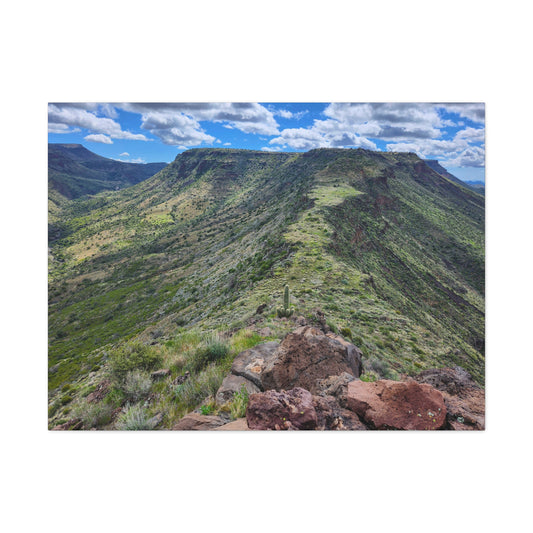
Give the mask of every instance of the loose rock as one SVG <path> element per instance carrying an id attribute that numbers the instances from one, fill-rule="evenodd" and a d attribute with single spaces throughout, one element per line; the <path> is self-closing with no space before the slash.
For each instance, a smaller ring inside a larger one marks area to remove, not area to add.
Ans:
<path id="1" fill-rule="evenodd" d="M 246 417 L 249 428 L 255 430 L 309 430 L 316 429 L 317 423 L 317 414 L 314 407 L 311 393 L 301 388 L 296 388 L 286 391 L 278 391 L 270 390 L 266 392 L 251 395 L 249 400 Z"/>
<path id="2" fill-rule="evenodd" d="M 347 399 L 347 407 L 358 415 L 358 417 L 373 429 L 426 430 L 443 428 L 446 422 L 446 407 L 441 392 L 427 384 L 420 384 L 413 380 L 398 382 L 387 380 L 381 380 L 374 382 L 365 382 L 357 380 L 348 384 Z"/>

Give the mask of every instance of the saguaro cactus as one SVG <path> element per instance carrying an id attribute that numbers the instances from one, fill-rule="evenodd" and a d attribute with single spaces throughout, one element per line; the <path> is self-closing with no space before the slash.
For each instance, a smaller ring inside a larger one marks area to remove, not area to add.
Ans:
<path id="1" fill-rule="evenodd" d="M 284 295 L 283 302 L 283 306 L 278 307 L 277 310 L 278 317 L 282 317 L 289 318 L 293 313 L 293 309 L 290 305 L 290 290 L 288 285 L 285 285 Z"/>

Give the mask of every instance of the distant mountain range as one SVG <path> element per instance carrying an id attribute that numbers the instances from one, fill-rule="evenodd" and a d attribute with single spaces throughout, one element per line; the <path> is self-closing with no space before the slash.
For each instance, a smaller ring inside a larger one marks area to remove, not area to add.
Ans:
<path id="1" fill-rule="evenodd" d="M 60 203 L 66 199 L 73 199 L 89 194 L 94 194 L 104 190 L 115 190 L 130 186 L 140 182 L 153 175 L 166 166 L 166 162 L 141 164 L 122 162 L 100 156 L 88 150 L 80 144 L 48 144 L 48 178 L 49 196 L 56 203 Z"/>
<path id="2" fill-rule="evenodd" d="M 443 167 L 440 164 L 437 160 L 424 160 L 427 165 L 434 170 L 451 181 L 459 185 L 468 187 L 483 195 L 484 195 L 485 191 L 485 183 L 481 181 L 464 181 L 459 179 L 450 173 Z"/>

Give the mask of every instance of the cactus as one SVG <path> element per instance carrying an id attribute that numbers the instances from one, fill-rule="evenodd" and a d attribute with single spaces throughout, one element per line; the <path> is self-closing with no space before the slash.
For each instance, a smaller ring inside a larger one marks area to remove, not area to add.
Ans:
<path id="1" fill-rule="evenodd" d="M 285 285 L 284 295 L 283 302 L 283 306 L 278 307 L 277 310 L 278 317 L 282 318 L 283 317 L 287 318 L 291 316 L 294 309 L 290 305 L 290 293 L 289 286 Z"/>

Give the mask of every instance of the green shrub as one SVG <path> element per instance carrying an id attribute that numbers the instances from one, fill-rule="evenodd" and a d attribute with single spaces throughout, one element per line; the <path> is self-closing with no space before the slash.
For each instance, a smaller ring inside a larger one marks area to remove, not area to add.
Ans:
<path id="1" fill-rule="evenodd" d="M 232 400 L 230 404 L 230 413 L 232 420 L 239 418 L 241 418 L 245 416 L 248 403 L 249 399 L 249 394 L 245 386 L 242 384 L 240 391 L 235 393 Z"/>
<path id="2" fill-rule="evenodd" d="M 352 338 L 352 332 L 350 328 L 348 327 L 343 327 L 340 329 L 340 333 L 343 337 Z"/>
<path id="3" fill-rule="evenodd" d="M 139 405 L 135 405 L 131 406 L 128 406 L 119 416 L 115 425 L 115 428 L 119 430 L 152 430 L 155 426 L 156 422 L 151 418 L 146 409 Z"/>
<path id="4" fill-rule="evenodd" d="M 95 427 L 100 427 L 109 424 L 112 418 L 113 406 L 101 402 L 97 403 L 91 403 L 84 401 L 82 401 L 75 407 L 73 412 L 75 417 L 81 419 L 86 430 Z"/>
<path id="5" fill-rule="evenodd" d="M 192 371 L 198 371 L 206 367 L 210 363 L 219 362 L 225 358 L 229 354 L 230 350 L 228 343 L 220 339 L 220 337 L 216 334 L 210 334 L 198 349 L 194 358 L 192 361 Z"/>
<path id="6" fill-rule="evenodd" d="M 214 365 L 210 365 L 201 373 L 197 376 L 192 377 L 176 388 L 175 394 L 175 398 L 178 404 L 184 408 L 189 410 L 194 408 L 209 396 L 215 396 L 225 376 L 225 371 L 221 368 Z"/>
<path id="7" fill-rule="evenodd" d="M 123 382 L 130 371 L 137 370 L 151 370 L 160 363 L 160 356 L 151 348 L 139 342 L 131 342 L 116 349 L 110 354 L 109 361 L 110 368 L 113 375 L 119 382 Z"/>
<path id="8" fill-rule="evenodd" d="M 135 403 L 147 397 L 150 392 L 152 381 L 149 374 L 147 372 L 139 370 L 135 370 L 127 373 L 122 389 L 127 400 Z"/>

